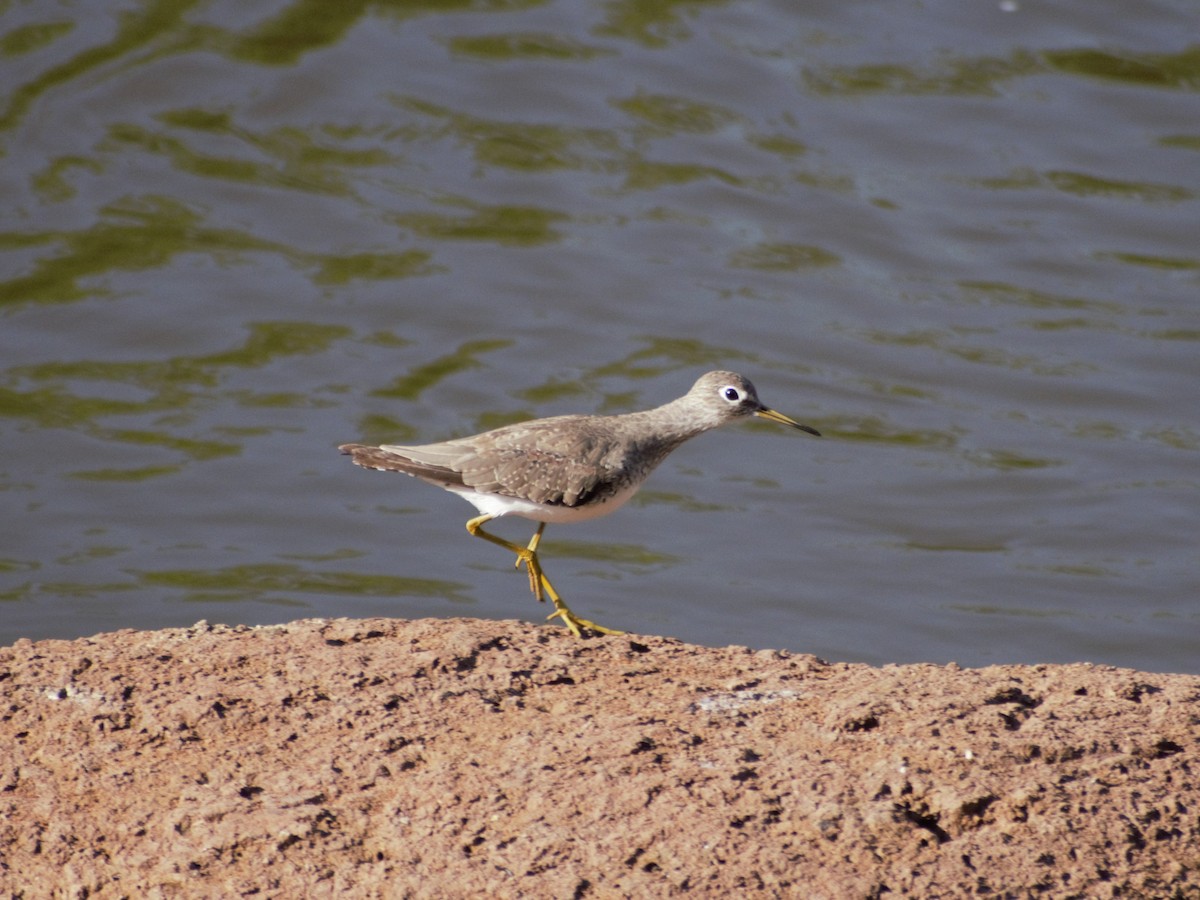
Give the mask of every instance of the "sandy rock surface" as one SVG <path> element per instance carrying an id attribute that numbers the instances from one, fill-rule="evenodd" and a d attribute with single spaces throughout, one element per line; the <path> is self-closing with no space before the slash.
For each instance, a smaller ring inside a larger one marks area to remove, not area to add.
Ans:
<path id="1" fill-rule="evenodd" d="M 6 897 L 779 897 L 1200 897 L 1200 678 L 1083 665 L 986 668 L 828 664 L 813 657 L 739 648 L 708 649 L 640 635 L 576 641 L 559 629 L 496 621 L 305 620 L 266 628 L 207 626 L 151 632 L 127 631 L 74 641 L 21 642 L 0 651 L 0 889 Z"/>

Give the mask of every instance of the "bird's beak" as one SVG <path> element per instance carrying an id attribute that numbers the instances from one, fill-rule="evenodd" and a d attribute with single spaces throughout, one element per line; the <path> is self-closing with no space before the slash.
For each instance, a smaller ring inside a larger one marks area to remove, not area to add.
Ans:
<path id="1" fill-rule="evenodd" d="M 815 436 L 820 436 L 820 432 L 809 426 L 799 423 L 785 415 L 769 408 L 765 407 L 754 412 L 754 415 L 782 424 L 787 425 L 806 432 Z"/>

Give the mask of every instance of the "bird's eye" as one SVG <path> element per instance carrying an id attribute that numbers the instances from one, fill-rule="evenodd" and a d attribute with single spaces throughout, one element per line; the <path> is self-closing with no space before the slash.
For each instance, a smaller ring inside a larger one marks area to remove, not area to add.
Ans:
<path id="1" fill-rule="evenodd" d="M 731 386 L 726 386 L 722 392 L 725 399 L 730 402 L 736 402 L 740 400 L 741 396 L 737 389 Z"/>

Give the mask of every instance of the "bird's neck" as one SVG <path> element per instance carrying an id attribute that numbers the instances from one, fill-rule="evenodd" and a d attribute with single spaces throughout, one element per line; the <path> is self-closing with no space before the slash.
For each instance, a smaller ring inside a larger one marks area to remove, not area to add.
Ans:
<path id="1" fill-rule="evenodd" d="M 690 408 L 686 397 L 677 399 L 655 409 L 625 414 L 620 417 L 632 422 L 648 418 L 654 421 L 655 427 L 647 430 L 654 434 L 655 442 L 663 447 L 665 452 L 672 450 L 691 438 L 716 426 L 688 413 Z"/>

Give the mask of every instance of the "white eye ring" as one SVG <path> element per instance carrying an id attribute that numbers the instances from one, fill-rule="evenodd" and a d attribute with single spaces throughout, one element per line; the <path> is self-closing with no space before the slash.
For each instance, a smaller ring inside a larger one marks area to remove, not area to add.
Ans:
<path id="1" fill-rule="evenodd" d="M 721 389 L 721 395 L 727 402 L 734 403 L 741 402 L 742 396 L 738 389 L 732 386 L 727 385 Z"/>

